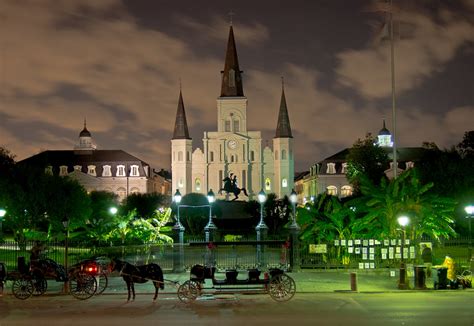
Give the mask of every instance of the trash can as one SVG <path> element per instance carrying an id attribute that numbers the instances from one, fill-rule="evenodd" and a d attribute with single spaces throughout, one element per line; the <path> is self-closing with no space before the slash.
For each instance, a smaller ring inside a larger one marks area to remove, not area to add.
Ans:
<path id="1" fill-rule="evenodd" d="M 445 267 L 436 267 L 432 269 L 432 270 L 434 289 L 447 289 L 448 285 L 448 280 L 447 275 L 448 269 Z"/>
<path id="2" fill-rule="evenodd" d="M 414 267 L 415 276 L 414 280 L 415 284 L 415 289 L 420 289 L 422 290 L 427 288 L 426 285 L 426 276 L 425 272 L 426 266 L 422 265 L 420 265 Z"/>

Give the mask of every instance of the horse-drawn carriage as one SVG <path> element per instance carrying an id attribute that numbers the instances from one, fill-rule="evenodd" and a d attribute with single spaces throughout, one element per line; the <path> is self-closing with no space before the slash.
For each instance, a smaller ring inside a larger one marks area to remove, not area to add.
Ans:
<path id="1" fill-rule="evenodd" d="M 195 265 L 191 268 L 190 275 L 190 279 L 183 283 L 178 289 L 178 298 L 183 302 L 191 302 L 206 292 L 216 294 L 226 293 L 265 292 L 269 294 L 272 299 L 279 302 L 288 301 L 293 297 L 296 291 L 296 285 L 294 280 L 287 274 L 283 270 L 276 268 L 269 269 L 269 271 L 264 273 L 263 278 L 261 278 L 261 271 L 257 269 L 248 269 L 247 274 L 245 279 L 238 279 L 238 270 L 227 270 L 225 279 L 216 279 L 215 274 L 217 268 L 200 265 Z M 211 280 L 212 285 L 210 287 L 205 285 L 205 280 Z"/>
<path id="2" fill-rule="evenodd" d="M 97 265 L 92 264 L 91 261 L 85 261 L 71 267 L 67 272 L 63 266 L 48 258 L 35 259 L 30 261 L 30 264 L 26 264 L 23 257 L 18 258 L 18 270 L 4 274 L 3 278 L 0 282 L 2 283 L 9 280 L 13 282 L 12 287 L 12 292 L 15 297 L 22 300 L 28 299 L 29 297 L 42 295 L 46 292 L 48 285 L 47 280 L 53 280 L 65 283 L 69 289 L 69 293 L 76 298 L 82 300 L 87 299 L 94 295 L 99 289 L 97 279 L 99 279 L 99 284 L 103 283 L 100 290 L 104 289 L 107 284 L 105 273 L 101 278 L 101 272 Z M 2 269 L 6 269 L 4 265 Z"/>

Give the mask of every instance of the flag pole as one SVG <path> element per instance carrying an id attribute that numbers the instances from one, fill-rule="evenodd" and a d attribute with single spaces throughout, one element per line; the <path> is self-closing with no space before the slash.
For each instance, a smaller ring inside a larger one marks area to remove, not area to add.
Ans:
<path id="1" fill-rule="evenodd" d="M 395 179 L 397 176 L 397 147 L 396 116 L 396 110 L 395 87 L 395 71 L 394 48 L 394 39 L 393 16 L 393 0 L 390 0 L 390 33 L 391 55 L 391 77 L 392 99 L 392 120 L 393 140 L 392 138 L 393 144 L 393 178 Z"/>

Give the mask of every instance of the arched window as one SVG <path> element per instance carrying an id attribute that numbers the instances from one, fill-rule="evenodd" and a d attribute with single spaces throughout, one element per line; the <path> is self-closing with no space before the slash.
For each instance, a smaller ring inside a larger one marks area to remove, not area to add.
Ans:
<path id="1" fill-rule="evenodd" d="M 195 181 L 195 190 L 196 192 L 200 192 L 201 188 L 201 180 L 198 178 L 196 178 Z"/>
<path id="2" fill-rule="evenodd" d="M 184 152 L 180 151 L 178 153 L 178 161 L 183 161 L 183 153 Z"/>
<path id="3" fill-rule="evenodd" d="M 225 123 L 225 132 L 230 132 L 231 130 L 231 122 L 230 120 L 226 120 Z"/>
<path id="4" fill-rule="evenodd" d="M 181 188 L 183 188 L 184 184 L 183 178 L 180 178 L 178 183 L 178 187 Z"/>
<path id="5" fill-rule="evenodd" d="M 210 160 L 209 158 L 210 162 L 214 162 L 214 153 L 212 150 L 210 153 Z"/>
<path id="6" fill-rule="evenodd" d="M 136 194 L 141 192 L 140 191 L 139 188 L 135 187 L 134 187 L 130 189 L 130 193 L 132 194 Z"/>
<path id="7" fill-rule="evenodd" d="M 251 161 L 255 161 L 255 152 L 252 150 L 250 153 L 250 159 Z"/>
<path id="8" fill-rule="evenodd" d="M 337 187 L 335 186 L 331 186 L 333 185 L 327 187 L 327 191 L 328 195 L 337 196 Z"/>
<path id="9" fill-rule="evenodd" d="M 352 187 L 349 185 L 345 185 L 341 187 L 341 197 L 346 197 L 351 196 L 353 191 L 352 192 Z"/>
<path id="10" fill-rule="evenodd" d="M 60 170 L 59 175 L 62 176 L 66 176 L 68 173 L 68 167 L 63 165 L 64 166 L 60 166 Z"/>
<path id="11" fill-rule="evenodd" d="M 276 149 L 275 154 L 275 160 L 278 160 L 278 152 Z"/>
<path id="12" fill-rule="evenodd" d="M 96 176 L 96 166 L 94 165 L 88 165 L 88 174 L 94 176 Z"/>
<path id="13" fill-rule="evenodd" d="M 139 166 L 137 165 L 132 165 L 131 168 L 131 172 L 130 176 L 139 176 Z"/>
<path id="14" fill-rule="evenodd" d="M 287 154 L 286 150 L 283 149 L 281 152 L 281 158 L 282 160 L 286 160 L 287 158 Z"/>
<path id="15" fill-rule="evenodd" d="M 271 191 L 271 182 L 270 178 L 266 178 L 265 181 L 265 190 L 267 191 Z"/>
<path id="16" fill-rule="evenodd" d="M 103 167 L 102 176 L 105 177 L 110 177 L 112 175 L 111 172 L 111 166 L 109 165 L 104 165 Z"/>
<path id="17" fill-rule="evenodd" d="M 118 165 L 117 168 L 116 176 L 125 176 L 125 166 L 123 165 Z"/>
<path id="18" fill-rule="evenodd" d="M 334 174 L 336 173 L 335 164 L 336 163 L 327 163 L 327 168 L 326 173 L 329 174 Z"/>
<path id="19" fill-rule="evenodd" d="M 119 201 L 123 201 L 125 199 L 126 195 L 126 189 L 122 187 L 118 188 L 116 193 L 117 193 Z"/>
<path id="20" fill-rule="evenodd" d="M 190 153 L 188 150 L 186 153 L 186 159 L 189 163 L 190 159 Z"/>
<path id="21" fill-rule="evenodd" d="M 233 122 L 233 132 L 239 132 L 240 130 L 240 121 L 238 119 L 234 119 Z"/>
<path id="22" fill-rule="evenodd" d="M 286 178 L 283 178 L 282 181 L 281 185 L 282 183 L 282 188 L 287 188 L 288 186 L 288 182 Z"/>

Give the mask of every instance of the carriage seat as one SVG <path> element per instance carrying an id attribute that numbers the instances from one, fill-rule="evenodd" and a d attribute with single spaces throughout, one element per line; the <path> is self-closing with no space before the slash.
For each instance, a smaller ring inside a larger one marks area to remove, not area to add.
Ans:
<path id="1" fill-rule="evenodd" d="M 190 279 L 194 281 L 202 281 L 205 279 L 214 279 L 214 275 L 216 270 L 216 267 L 210 267 L 197 264 L 192 267 L 190 273 Z"/>

